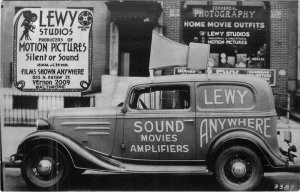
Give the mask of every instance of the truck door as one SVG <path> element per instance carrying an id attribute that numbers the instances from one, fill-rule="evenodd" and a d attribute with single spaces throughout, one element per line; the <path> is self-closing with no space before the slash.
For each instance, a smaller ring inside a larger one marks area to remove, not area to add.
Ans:
<path id="1" fill-rule="evenodd" d="M 123 158 L 135 160 L 191 160 L 196 159 L 195 136 L 195 108 L 193 104 L 194 102 L 194 83 L 187 83 L 179 85 L 165 84 L 154 85 L 154 84 L 135 87 L 131 90 L 128 103 L 127 101 L 127 111 L 124 116 L 124 145 Z"/>
<path id="2" fill-rule="evenodd" d="M 230 129 L 251 127 L 254 131 L 257 124 L 259 129 L 263 124 L 263 120 L 254 117 L 250 118 L 251 116 L 250 110 L 253 110 L 254 104 L 254 97 L 250 87 L 242 84 L 234 83 L 215 82 L 205 83 L 196 82 L 195 86 L 196 98 L 196 136 L 198 152 L 197 150 L 198 159 L 205 160 L 208 148 L 209 148 L 215 137 L 222 134 Z"/>

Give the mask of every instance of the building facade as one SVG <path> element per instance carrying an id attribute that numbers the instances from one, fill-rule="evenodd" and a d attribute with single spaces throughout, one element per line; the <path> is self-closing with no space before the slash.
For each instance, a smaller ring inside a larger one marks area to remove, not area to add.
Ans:
<path id="1" fill-rule="evenodd" d="M 171 0 L 149 1 L 129 1 L 3 1 L 1 9 L 1 83 L 4 101 L 3 105 L 6 124 L 32 124 L 37 117 L 46 117 L 47 112 L 52 108 L 95 106 L 109 106 L 118 104 L 124 96 L 127 83 L 134 77 L 149 76 L 149 61 L 151 45 L 151 37 L 153 29 L 176 42 L 187 45 L 191 42 L 210 43 L 210 65 L 219 73 L 246 73 L 262 77 L 269 80 L 275 94 L 279 93 L 276 97 L 276 103 L 286 107 L 287 101 L 287 93 L 291 93 L 292 105 L 300 110 L 296 97 L 300 87 L 299 79 L 298 54 L 297 50 L 298 44 L 298 1 L 262 1 L 254 0 L 232 1 L 175 1 Z M 94 14 L 92 32 L 93 36 L 92 59 L 92 83 L 87 91 L 83 93 L 77 92 L 58 93 L 40 92 L 22 92 L 16 89 L 13 83 L 12 69 L 13 51 L 13 19 L 16 13 L 23 8 L 58 8 L 71 9 L 82 8 L 91 10 Z M 174 74 L 174 68 L 163 70 L 161 74 Z"/>

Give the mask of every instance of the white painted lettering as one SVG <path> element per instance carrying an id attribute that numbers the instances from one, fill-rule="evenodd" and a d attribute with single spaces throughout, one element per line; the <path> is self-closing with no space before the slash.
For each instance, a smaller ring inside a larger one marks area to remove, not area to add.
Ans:
<path id="1" fill-rule="evenodd" d="M 172 136 L 172 140 L 173 142 L 177 142 L 177 135 L 173 134 Z"/>
<path id="2" fill-rule="evenodd" d="M 256 11 L 250 11 L 250 17 L 253 18 L 253 14 L 254 15 Z"/>
<path id="3" fill-rule="evenodd" d="M 155 140 L 155 139 L 154 135 L 149 135 L 148 137 L 150 142 L 154 142 Z"/>
<path id="4" fill-rule="evenodd" d="M 236 125 L 237 119 L 229 119 L 227 120 L 230 127 L 235 127 Z"/>
<path id="5" fill-rule="evenodd" d="M 182 132 L 183 132 L 184 128 L 184 125 L 182 121 L 176 121 L 176 131 L 177 133 Z"/>
<path id="6" fill-rule="evenodd" d="M 206 99 L 208 99 L 207 91 L 205 88 L 204 93 L 205 103 L 206 105 L 210 105 L 214 103 L 210 101 L 210 102 Z"/>
<path id="7" fill-rule="evenodd" d="M 182 152 L 182 150 L 183 146 L 179 145 L 175 146 L 177 147 L 176 151 L 177 149 L 177 152 Z"/>
<path id="8" fill-rule="evenodd" d="M 258 131 L 259 129 L 260 133 L 262 133 L 263 135 L 262 126 L 264 123 L 262 119 L 256 119 L 256 131 Z"/>
<path id="9" fill-rule="evenodd" d="M 210 135 L 210 140 L 212 137 L 212 131 L 213 133 L 212 128 L 216 134 L 217 132 L 217 119 L 209 119 L 209 123 Z"/>
<path id="10" fill-rule="evenodd" d="M 215 118 L 217 119 L 212 119 L 208 118 L 210 119 L 203 119 L 200 124 L 200 139 L 199 137 L 200 142 L 200 146 L 201 148 L 206 144 L 213 138 L 221 131 L 219 130 L 229 129 L 237 127 L 241 127 L 255 130 L 258 133 L 264 136 L 265 137 L 271 137 L 270 129 L 271 127 L 270 123 L 271 119 L 272 118 L 237 118 L 221 119 Z"/>
<path id="11" fill-rule="evenodd" d="M 161 120 L 161 124 L 160 128 L 158 125 L 158 121 L 155 122 L 156 126 L 156 130 L 158 133 L 162 133 L 164 130 L 164 125 L 162 121 Z"/>
<path id="12" fill-rule="evenodd" d="M 248 127 L 249 127 L 253 129 L 255 128 L 254 125 L 254 118 L 248 118 Z"/>
<path id="13" fill-rule="evenodd" d="M 174 123 L 172 120 L 170 124 L 170 121 L 166 121 L 166 132 L 169 132 L 169 130 L 172 132 L 174 132 Z"/>
<path id="14" fill-rule="evenodd" d="M 232 105 L 237 104 L 241 104 L 241 105 L 245 104 L 246 98 L 246 96 L 248 92 L 248 90 L 230 89 L 215 89 L 211 90 L 207 89 L 204 89 L 204 104 L 207 105 L 222 105 L 227 104 L 227 105 L 231 104 Z M 212 92 L 210 95 L 209 92 Z"/>
<path id="15" fill-rule="evenodd" d="M 143 152 L 144 150 L 142 145 L 140 146 L 139 144 L 137 147 L 137 152 Z"/>
<path id="16" fill-rule="evenodd" d="M 205 119 L 201 122 L 200 127 L 200 147 L 204 146 L 203 145 L 203 138 L 205 138 L 205 142 L 207 145 L 208 140 L 208 136 L 207 133 L 208 135 L 207 131 L 208 133 L 207 119 Z M 202 130 L 205 129 L 204 131 Z"/>
<path id="17" fill-rule="evenodd" d="M 270 128 L 270 124 L 268 122 L 272 119 L 268 118 L 265 118 L 264 121 L 264 136 L 266 137 L 270 137 L 272 136 L 267 134 L 267 129 Z"/>
<path id="18" fill-rule="evenodd" d="M 219 92 L 223 91 L 221 90 L 223 89 L 214 89 L 214 103 L 217 104 L 222 104 L 225 102 L 219 101 L 218 102 L 218 98 L 221 98 L 223 96 L 216 93 Z"/>
<path id="19" fill-rule="evenodd" d="M 134 124 L 135 127 L 139 129 L 137 129 L 133 130 L 137 133 L 140 133 L 142 130 L 143 129 L 141 125 L 142 123 L 140 121 L 136 121 Z"/>
<path id="20" fill-rule="evenodd" d="M 223 90 L 225 91 L 226 104 L 229 104 L 231 100 L 231 103 L 234 104 L 235 98 L 235 90 L 230 89 L 226 90 L 228 89 Z"/>
<path id="21" fill-rule="evenodd" d="M 170 142 L 171 140 L 171 136 L 172 135 L 169 134 L 165 135 L 165 140 L 166 142 Z M 158 135 L 161 137 L 163 135 Z"/>
<path id="22" fill-rule="evenodd" d="M 189 152 L 189 148 L 188 145 L 183 145 L 183 149 L 185 149 L 182 151 L 186 153 Z"/>
<path id="23" fill-rule="evenodd" d="M 245 128 L 246 126 L 246 119 L 244 117 L 243 119 L 239 119 L 238 122 L 239 126 L 242 126 L 242 124 Z"/>
<path id="24" fill-rule="evenodd" d="M 240 96 L 241 104 L 244 104 L 244 98 L 248 91 L 246 89 L 242 94 L 239 89 L 238 91 L 237 89 L 237 91 Z"/>
<path id="25" fill-rule="evenodd" d="M 147 142 L 148 138 L 147 140 L 147 135 L 141 135 L 141 141 L 143 142 Z"/>
<path id="26" fill-rule="evenodd" d="M 153 129 L 153 125 L 151 121 L 146 121 L 144 125 L 144 128 L 146 132 L 152 132 L 154 128 Z"/>
<path id="27" fill-rule="evenodd" d="M 134 144 L 133 146 L 132 144 L 130 151 L 131 152 L 137 152 L 137 151 Z"/>
<path id="28" fill-rule="evenodd" d="M 151 150 L 151 146 L 150 145 L 146 145 L 144 146 L 145 148 L 145 152 L 147 152 Z"/>
<path id="29" fill-rule="evenodd" d="M 226 119 L 223 119 L 223 121 L 220 119 L 218 119 L 219 124 L 220 123 L 222 131 L 224 129 L 224 125 L 226 121 Z"/>

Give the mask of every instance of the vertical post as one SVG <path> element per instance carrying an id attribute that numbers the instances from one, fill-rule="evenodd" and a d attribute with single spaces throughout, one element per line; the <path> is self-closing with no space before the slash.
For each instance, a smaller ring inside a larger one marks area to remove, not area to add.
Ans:
<path id="1" fill-rule="evenodd" d="M 124 76 L 129 76 L 130 70 L 129 72 L 130 64 L 130 53 L 124 53 L 126 52 L 122 53 L 121 54 L 121 75 Z"/>
<path id="2" fill-rule="evenodd" d="M 110 51 L 109 68 L 109 74 L 112 75 L 116 75 L 118 74 L 119 56 L 119 33 L 117 25 L 116 25 L 113 23 L 111 23 L 110 26 Z"/>
<path id="3" fill-rule="evenodd" d="M 95 107 L 95 96 L 94 95 L 90 97 L 90 107 Z"/>
<path id="4" fill-rule="evenodd" d="M 287 96 L 288 97 L 287 100 L 287 122 L 289 125 L 290 113 L 290 93 L 288 93 Z"/>

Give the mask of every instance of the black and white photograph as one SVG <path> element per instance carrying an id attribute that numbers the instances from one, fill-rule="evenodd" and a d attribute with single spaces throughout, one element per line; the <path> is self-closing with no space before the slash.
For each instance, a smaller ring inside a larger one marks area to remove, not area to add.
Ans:
<path id="1" fill-rule="evenodd" d="M 1 0 L 0 72 L 0 191 L 300 191 L 300 79 L 300 2 L 296 0 L 60 0 Z"/>

